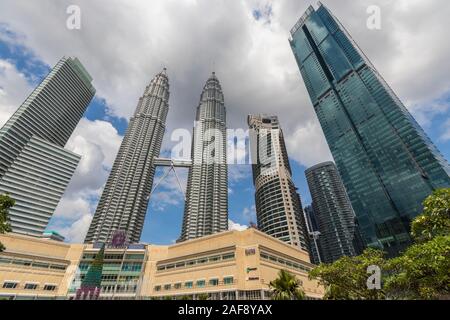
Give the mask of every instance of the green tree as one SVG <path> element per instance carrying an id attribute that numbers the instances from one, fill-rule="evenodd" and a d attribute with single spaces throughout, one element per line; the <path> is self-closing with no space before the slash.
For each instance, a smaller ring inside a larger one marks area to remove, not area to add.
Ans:
<path id="1" fill-rule="evenodd" d="M 431 240 L 437 236 L 446 236 L 450 235 L 450 188 L 446 189 L 441 189 L 437 190 L 423 202 L 424 209 L 423 214 L 417 217 L 413 222 L 411 228 L 411 232 L 412 236 L 417 243 L 422 243 Z"/>
<path id="2" fill-rule="evenodd" d="M 0 195 L 0 234 L 11 231 L 10 225 L 8 221 L 8 213 L 9 209 L 15 205 L 15 201 L 8 195 Z M 2 252 L 5 248 L 0 242 L 0 252 Z"/>
<path id="3" fill-rule="evenodd" d="M 386 262 L 384 258 L 385 252 L 370 248 L 364 251 L 362 255 L 355 257 L 351 257 L 345 256 L 330 264 L 322 264 L 310 271 L 309 275 L 310 279 L 317 279 L 319 283 L 325 287 L 326 291 L 324 299 L 337 300 L 376 300 L 385 298 L 385 294 L 383 290 L 369 290 L 367 286 L 367 282 L 369 275 L 367 272 L 368 267 L 374 265 L 379 266 L 382 271 Z"/>
<path id="4" fill-rule="evenodd" d="M 199 294 L 197 298 L 199 300 L 208 300 L 209 297 L 208 294 L 204 293 L 200 294 Z"/>
<path id="5" fill-rule="evenodd" d="M 410 247 L 399 257 L 389 260 L 386 266 L 388 276 L 386 279 L 385 287 L 389 297 L 395 299 L 433 299 L 450 298 L 450 189 L 442 189 L 434 191 L 423 203 L 424 209 L 423 214 L 417 217 L 412 223 L 411 234 L 416 243 Z"/>
<path id="6" fill-rule="evenodd" d="M 386 268 L 388 275 L 385 280 L 385 289 L 389 298 L 394 299 L 435 299 L 450 298 L 450 236 L 438 236 L 431 240 L 424 243 L 415 244 L 407 249 L 404 254 L 388 261 Z"/>
<path id="7" fill-rule="evenodd" d="M 301 288 L 301 284 L 299 280 L 292 274 L 285 270 L 280 270 L 278 274 L 278 278 L 270 282 L 269 286 L 272 292 L 272 300 L 303 300 L 305 297 L 303 290 Z"/>

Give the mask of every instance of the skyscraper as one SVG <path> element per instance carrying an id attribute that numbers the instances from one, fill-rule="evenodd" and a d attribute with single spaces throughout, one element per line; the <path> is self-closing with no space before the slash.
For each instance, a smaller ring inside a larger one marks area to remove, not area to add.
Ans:
<path id="1" fill-rule="evenodd" d="M 317 219 L 318 229 L 320 233 L 320 245 L 322 262 L 329 263 L 333 262 L 344 256 L 354 256 L 359 253 L 355 250 L 354 243 L 358 240 L 357 235 L 359 231 L 355 222 L 355 215 L 344 187 L 340 178 L 336 167 L 333 162 L 326 162 L 310 168 L 305 172 L 312 198 L 312 205 L 315 218 Z"/>
<path id="2" fill-rule="evenodd" d="M 214 72 L 204 86 L 197 111 L 195 126 L 193 130 L 193 136 L 191 156 L 192 160 L 192 166 L 189 171 L 188 177 L 187 194 L 181 235 L 179 241 L 184 241 L 224 231 L 228 230 L 228 184 L 226 150 L 226 110 L 224 104 L 224 97 L 220 83 Z"/>
<path id="3" fill-rule="evenodd" d="M 306 225 L 308 233 L 309 239 L 310 256 L 311 262 L 318 265 L 322 263 L 321 251 L 320 244 L 319 239 L 320 241 L 320 233 L 317 220 L 312 205 L 310 205 L 306 207 L 305 206 L 304 210 Z"/>
<path id="4" fill-rule="evenodd" d="M 309 251 L 308 238 L 300 197 L 294 184 L 283 135 L 277 116 L 253 115 L 248 115 L 248 124 L 251 131 L 251 150 L 253 174 L 253 180 L 255 188 L 255 199 L 258 229 L 265 233 L 304 250 Z"/>
<path id="5" fill-rule="evenodd" d="M 136 111 L 131 119 L 98 205 L 85 240 L 86 243 L 97 242 L 110 242 L 117 232 L 124 232 L 129 242 L 139 242 L 142 231 L 155 171 L 154 158 L 159 155 L 165 129 L 165 123 L 169 106 L 169 84 L 165 68 L 161 73 L 157 74 L 146 88 L 143 95 L 139 100 Z"/>
<path id="6" fill-rule="evenodd" d="M 325 6 L 321 4 L 317 10 L 310 6 L 292 29 L 290 43 L 315 110 L 358 219 L 366 243 L 370 246 L 383 248 L 393 256 L 410 244 L 409 228 L 411 220 L 422 212 L 422 202 L 435 188 L 450 187 L 450 169 L 449 165 L 402 103 L 338 21 Z"/>
<path id="7" fill-rule="evenodd" d="M 79 162 L 79 156 L 63 148 L 67 142 L 95 94 L 95 90 L 91 83 L 92 79 L 83 66 L 77 58 L 63 57 L 24 102 L 0 130 L 0 194 L 8 193 L 16 202 L 15 206 L 9 210 L 9 219 L 13 232 L 38 236 L 42 235 L 62 196 Z"/>

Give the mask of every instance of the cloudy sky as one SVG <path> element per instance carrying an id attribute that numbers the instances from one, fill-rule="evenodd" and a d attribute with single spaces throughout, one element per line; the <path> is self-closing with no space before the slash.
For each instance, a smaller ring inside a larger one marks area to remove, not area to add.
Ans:
<path id="1" fill-rule="evenodd" d="M 278 115 L 284 130 L 295 179 L 304 204 L 311 202 L 303 171 L 309 166 L 332 159 L 288 43 L 289 30 L 312 2 L 303 0 L 74 0 L 1 0 L 0 5 L 0 126 L 4 123 L 63 55 L 78 57 L 93 77 L 97 94 L 66 147 L 83 156 L 80 164 L 48 228 L 61 232 L 71 242 L 82 241 L 131 115 L 145 86 L 164 66 L 168 68 L 171 92 L 167 131 L 163 153 L 167 155 L 171 147 L 170 134 L 176 128 L 192 128 L 201 89 L 212 70 L 216 72 L 224 90 L 229 128 L 247 128 L 246 115 L 254 113 L 273 113 Z M 448 38 L 450 2 L 443 0 L 329 0 L 323 2 L 333 11 L 446 157 L 450 159 L 450 43 Z M 142 241 L 166 245 L 179 237 L 184 201 L 172 173 L 153 196 L 148 211 Z M 230 166 L 230 216 L 234 228 L 240 228 L 256 220 L 250 166 Z M 367 7 L 377 5 L 381 10 L 381 30 L 371 30 L 367 26 Z M 81 29 L 67 29 L 67 7 L 77 5 L 81 10 Z M 180 171 L 181 179 L 185 185 L 186 172 Z"/>

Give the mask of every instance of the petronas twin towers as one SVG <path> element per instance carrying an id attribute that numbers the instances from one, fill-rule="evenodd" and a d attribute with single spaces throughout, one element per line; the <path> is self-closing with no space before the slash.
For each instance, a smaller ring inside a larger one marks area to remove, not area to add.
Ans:
<path id="1" fill-rule="evenodd" d="M 226 112 L 224 104 L 224 96 L 219 82 L 214 72 L 204 87 L 197 110 L 192 146 L 192 157 L 193 163 L 189 172 L 185 210 L 181 237 L 179 241 L 183 241 L 192 239 L 227 230 L 228 226 L 228 195 L 226 149 Z"/>
<path id="2" fill-rule="evenodd" d="M 101 242 L 111 242 L 118 231 L 124 233 L 129 242 L 138 242 L 141 236 L 155 172 L 155 159 L 159 155 L 165 130 L 165 124 L 169 106 L 169 80 L 165 69 L 157 75 L 145 89 L 144 95 L 139 99 L 137 108 L 132 118 L 114 163 L 85 240 L 86 243 Z M 227 230 L 228 224 L 228 198 L 226 152 L 226 116 L 223 92 L 214 71 L 204 86 L 197 112 L 192 147 L 192 165 L 189 171 L 186 202 L 181 236 L 179 242 Z"/>

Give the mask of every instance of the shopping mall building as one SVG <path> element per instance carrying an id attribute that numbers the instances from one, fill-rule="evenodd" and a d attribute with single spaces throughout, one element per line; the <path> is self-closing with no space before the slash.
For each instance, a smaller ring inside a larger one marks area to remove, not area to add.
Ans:
<path id="1" fill-rule="evenodd" d="M 286 269 L 298 278 L 308 299 L 320 299 L 325 291 L 317 282 L 308 279 L 308 271 L 315 266 L 310 261 L 307 253 L 253 229 L 243 231 L 230 231 L 167 246 L 140 244 L 134 244 L 117 247 L 110 246 L 103 249 L 100 273 L 101 281 L 99 299 L 206 299 L 242 299 L 249 300 L 270 299 L 269 283 L 276 278 L 280 269 Z M 86 276 L 103 245 L 69 244 L 54 240 L 31 237 L 9 233 L 5 235 L 0 235 L 0 241 L 7 249 L 0 254 L 0 299 L 75 299 Z"/>

